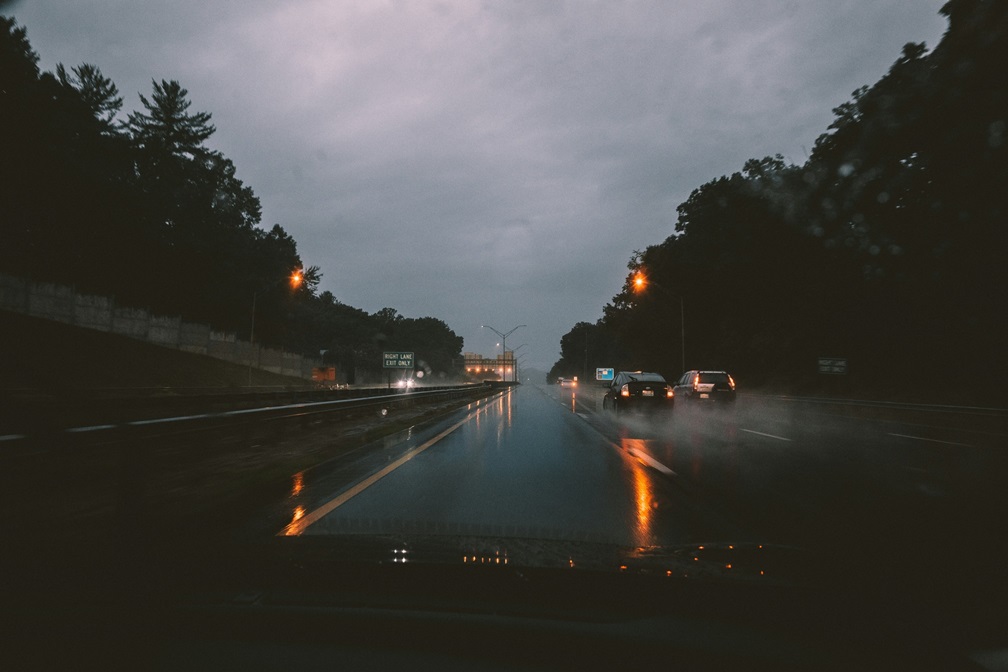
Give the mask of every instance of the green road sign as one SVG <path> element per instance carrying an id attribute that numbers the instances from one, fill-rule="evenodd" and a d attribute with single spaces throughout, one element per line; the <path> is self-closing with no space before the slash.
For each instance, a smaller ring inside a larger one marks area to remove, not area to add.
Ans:
<path id="1" fill-rule="evenodd" d="M 383 352 L 383 368 L 392 369 L 410 369 L 414 368 L 414 352 Z"/>

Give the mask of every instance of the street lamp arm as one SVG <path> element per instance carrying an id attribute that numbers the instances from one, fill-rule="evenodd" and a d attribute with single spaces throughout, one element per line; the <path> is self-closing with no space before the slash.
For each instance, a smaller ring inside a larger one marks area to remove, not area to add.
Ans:
<path id="1" fill-rule="evenodd" d="M 522 324 L 514 327 L 510 330 L 503 333 L 491 326 L 487 325 L 481 325 L 481 328 L 485 328 L 489 329 L 500 336 L 502 340 L 502 351 L 505 357 L 507 352 L 506 345 L 506 337 L 515 331 L 519 328 L 526 327 L 527 325 Z"/>

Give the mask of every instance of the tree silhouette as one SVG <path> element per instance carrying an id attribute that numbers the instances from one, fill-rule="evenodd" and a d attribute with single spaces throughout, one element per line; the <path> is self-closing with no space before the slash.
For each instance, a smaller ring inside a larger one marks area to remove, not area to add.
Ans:
<path id="1" fill-rule="evenodd" d="M 686 366 L 732 368 L 744 385 L 778 384 L 792 391 L 824 386 L 815 366 L 817 356 L 848 356 L 850 388 L 883 395 L 917 396 L 956 395 L 957 399 L 984 403 L 1006 397 L 996 373 L 1008 369 L 1008 358 L 1001 343 L 1008 327 L 1001 289 L 1008 285 L 1008 267 L 1002 257 L 1008 246 L 1008 191 L 1008 81 L 1002 71 L 1008 59 L 1008 3 L 979 0 L 951 0 L 942 9 L 950 27 L 932 52 L 920 43 L 907 43 L 890 69 L 874 85 L 861 87 L 833 110 L 835 117 L 803 166 L 786 165 L 779 156 L 747 161 L 741 171 L 706 182 L 678 207 L 674 232 L 664 241 L 633 254 L 628 270 L 644 269 L 655 282 L 686 298 Z M 675 372 L 678 322 L 669 298 L 634 293 L 628 281 L 605 309 L 601 323 L 625 350 L 630 366 Z M 968 385 L 934 385 L 935 370 L 952 371 Z"/>
<path id="2" fill-rule="evenodd" d="M 77 91 L 81 99 L 104 128 L 105 132 L 112 132 L 114 128 L 113 120 L 123 106 L 123 100 L 115 84 L 103 75 L 98 67 L 87 63 L 72 68 L 72 73 L 68 73 L 61 62 L 57 67 L 57 77 L 60 83 Z"/>
<path id="3" fill-rule="evenodd" d="M 127 125 L 135 143 L 156 161 L 171 157 L 178 158 L 196 159 L 204 153 L 203 143 L 215 132 L 215 127 L 209 123 L 212 115 L 206 112 L 188 113 L 191 102 L 187 98 L 188 92 L 175 80 L 157 82 L 152 79 L 153 91 L 150 101 L 141 94 L 140 99 L 148 113 L 134 112 L 129 114 Z"/>

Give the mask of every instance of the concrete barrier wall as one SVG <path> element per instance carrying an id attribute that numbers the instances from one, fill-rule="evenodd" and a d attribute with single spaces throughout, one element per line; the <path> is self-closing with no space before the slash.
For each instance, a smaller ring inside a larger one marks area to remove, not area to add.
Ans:
<path id="1" fill-rule="evenodd" d="M 208 348 L 211 330 L 209 325 L 180 322 L 178 338 L 179 343 L 178 349 L 196 354 L 208 354 Z"/>
<path id="2" fill-rule="evenodd" d="M 145 310 L 116 305 L 112 298 L 77 293 L 72 287 L 31 281 L 0 274 L 0 309 L 86 328 L 118 334 L 158 345 L 209 356 L 234 363 L 253 366 L 276 373 L 311 380 L 312 367 L 321 366 L 320 360 L 293 353 L 266 348 L 237 339 L 236 334 L 216 331 L 208 325 L 184 322 L 181 318 L 153 315 Z"/>
<path id="3" fill-rule="evenodd" d="M 30 315 L 69 324 L 74 324 L 74 305 L 75 293 L 71 288 L 47 283 L 30 283 L 27 288 L 28 311 Z"/>
<path id="4" fill-rule="evenodd" d="M 181 323 L 181 317 L 175 317 L 151 316 L 147 339 L 150 342 L 169 347 L 177 348 L 179 344 L 179 335 Z"/>
<path id="5" fill-rule="evenodd" d="M 108 297 L 74 294 L 74 323 L 79 326 L 91 329 L 108 332 L 112 331 L 113 321 L 113 301 Z"/>
<path id="6" fill-rule="evenodd" d="M 114 307 L 113 311 L 112 322 L 112 332 L 136 339 L 141 340 L 146 340 L 149 329 L 150 316 L 146 311 L 129 308 Z"/>
<path id="7" fill-rule="evenodd" d="M 237 345 L 237 340 L 234 334 L 223 332 L 210 330 L 205 352 L 208 356 L 231 361 L 237 361 L 247 364 L 250 360 L 250 349 L 246 352 L 241 352 Z M 229 357 L 234 357 L 235 359 L 229 360 Z"/>

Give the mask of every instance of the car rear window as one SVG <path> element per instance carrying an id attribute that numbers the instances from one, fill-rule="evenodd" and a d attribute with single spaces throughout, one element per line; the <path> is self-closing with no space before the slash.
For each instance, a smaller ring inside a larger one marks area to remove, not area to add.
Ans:
<path id="1" fill-rule="evenodd" d="M 634 373 L 629 375 L 629 380 L 639 382 L 665 382 L 665 379 L 660 374 L 652 373 Z"/>
<path id="2" fill-rule="evenodd" d="M 728 374 L 721 372 L 700 372 L 699 377 L 700 378 L 699 382 L 704 383 L 728 383 L 729 379 Z"/>

